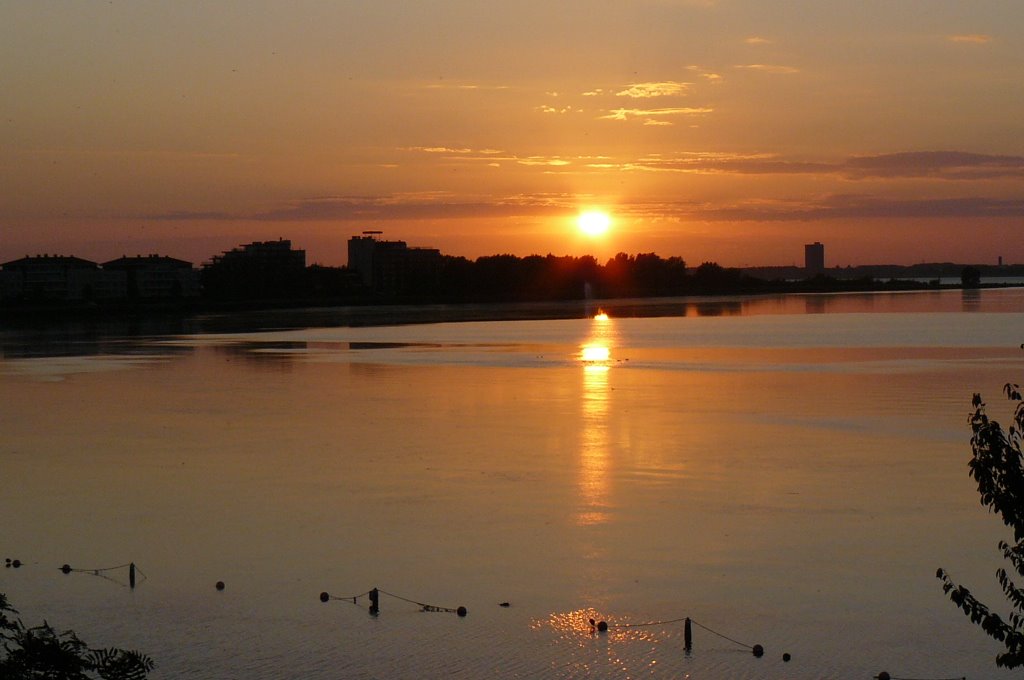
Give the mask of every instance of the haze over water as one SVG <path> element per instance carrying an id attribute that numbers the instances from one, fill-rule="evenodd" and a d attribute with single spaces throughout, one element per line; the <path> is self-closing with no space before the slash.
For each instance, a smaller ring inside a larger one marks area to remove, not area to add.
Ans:
<path id="1" fill-rule="evenodd" d="M 581 303 L 577 318 L 343 327 L 296 327 L 302 320 L 255 315 L 237 322 L 282 329 L 153 336 L 32 335 L 0 331 L 0 454 L 3 557 L 20 558 L 26 566 L 0 571 L 0 586 L 27 621 L 74 629 L 90 644 L 137 648 L 156 659 L 154 678 L 629 677 L 754 678 L 870 678 L 883 669 L 900 678 L 1010 677 L 994 668 L 995 645 L 944 598 L 934 570 L 942 565 L 997 610 L 1001 601 L 994 575 L 1003 526 L 981 508 L 968 472 L 970 395 L 982 391 L 994 419 L 1010 418 L 1001 385 L 1024 376 L 1024 291 L 997 290 L 610 304 L 606 320 Z M 384 596 L 378 618 L 345 601 L 319 602 L 319 592 L 355 596 L 375 586 L 418 602 L 470 610 L 464 619 Z M 107 580 L 85 573 L 60 574 L 59 565 L 93 569 L 133 561 L 146 576 L 133 592 L 117 571 Z M 745 645 L 764 644 L 765 658 L 699 627 L 687 656 L 681 623 L 622 627 L 688 617 Z M 609 634 L 591 635 L 589 617 L 610 622 Z"/>

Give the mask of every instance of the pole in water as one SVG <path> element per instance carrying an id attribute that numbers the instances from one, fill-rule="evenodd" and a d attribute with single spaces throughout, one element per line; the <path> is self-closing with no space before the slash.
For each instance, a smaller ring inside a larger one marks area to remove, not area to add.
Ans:
<path id="1" fill-rule="evenodd" d="M 379 592 L 377 588 L 373 588 L 369 593 L 369 598 L 371 603 L 369 609 L 369 614 L 376 616 L 379 612 Z"/>
<path id="2" fill-rule="evenodd" d="M 686 652 L 688 653 L 692 651 L 692 636 L 691 619 L 687 617 L 684 624 L 684 647 Z"/>
<path id="3" fill-rule="evenodd" d="M 134 589 L 136 585 L 136 567 L 133 561 L 129 566 L 129 580 L 130 588 Z"/>

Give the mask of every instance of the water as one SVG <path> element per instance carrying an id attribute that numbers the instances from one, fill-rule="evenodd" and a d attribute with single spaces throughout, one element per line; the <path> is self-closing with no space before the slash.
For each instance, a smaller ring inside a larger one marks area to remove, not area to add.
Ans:
<path id="1" fill-rule="evenodd" d="M 88 643 L 140 649 L 158 662 L 153 678 L 635 677 L 748 678 L 870 678 L 883 669 L 900 678 L 1010 677 L 993 666 L 998 647 L 946 600 L 933 573 L 941 565 L 998 611 L 1005 611 L 994 576 L 1003 528 L 982 509 L 966 472 L 971 394 L 983 391 L 992 417 L 1010 418 L 1000 386 L 1024 375 L 1024 290 L 639 302 L 608 304 L 609 319 L 595 320 L 591 307 L 543 307 L 540 319 L 350 327 L 301 327 L 356 315 L 345 310 L 195 320 L 184 329 L 222 332 L 138 334 L 7 331 L 0 334 L 1 550 L 26 566 L 0 571 L 0 588 L 30 622 L 75 629 Z M 318 600 L 321 590 L 338 597 L 363 594 L 374 586 L 417 602 L 469 609 L 468 617 L 426 612 L 403 600 L 382 595 L 380 616 L 367 615 L 367 601 Z M 145 578 L 132 592 L 125 571 L 60 574 L 59 565 L 93 569 L 135 561 Z M 688 616 L 733 642 L 695 626 L 693 653 L 685 654 L 681 622 L 625 627 Z M 538 310 L 442 310 L 450 314 L 526 316 Z M 590 617 L 613 624 L 608 634 L 591 635 Z M 761 660 L 734 641 L 767 649 Z"/>

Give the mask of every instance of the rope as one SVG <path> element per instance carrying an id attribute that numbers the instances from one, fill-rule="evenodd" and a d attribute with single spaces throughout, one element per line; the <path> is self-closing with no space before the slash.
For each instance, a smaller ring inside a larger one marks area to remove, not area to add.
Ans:
<path id="1" fill-rule="evenodd" d="M 691 623 L 715 635 L 740 646 L 749 649 L 754 649 L 751 645 L 746 644 L 724 635 L 707 627 L 692 619 L 691 618 Z"/>
<path id="2" fill-rule="evenodd" d="M 88 572 L 98 576 L 102 572 L 108 571 L 112 571 L 129 567 L 131 563 L 127 563 L 125 564 L 112 567 L 96 569 L 67 568 L 67 571 L 80 572 Z M 137 566 L 136 568 L 137 572 L 138 570 Z"/>
<path id="3" fill-rule="evenodd" d="M 689 617 L 680 617 L 673 619 L 640 623 L 610 624 L 608 628 L 624 628 L 645 627 L 665 625 L 684 621 Z M 690 622 L 708 632 L 747 649 L 754 649 L 751 645 L 745 644 L 709 628 L 691 618 Z"/>
<path id="4" fill-rule="evenodd" d="M 385 595 L 419 606 L 422 611 L 429 612 L 457 613 L 457 609 L 453 608 L 441 607 L 427 604 L 413 600 L 379 589 L 378 590 L 379 593 Z"/>
<path id="5" fill-rule="evenodd" d="M 349 602 L 353 604 L 358 604 L 357 600 L 360 598 L 365 597 L 369 595 L 370 591 L 359 595 L 346 597 L 341 597 L 337 596 L 329 595 L 329 600 L 334 600 L 345 601 Z"/>
<path id="6" fill-rule="evenodd" d="M 966 676 L 962 676 L 953 678 L 931 679 L 915 678 L 904 678 L 891 676 L 891 680 L 966 680 Z"/>
<path id="7" fill-rule="evenodd" d="M 88 574 L 105 579 L 122 586 L 127 585 L 109 576 L 105 572 L 116 571 L 132 567 L 134 563 L 129 563 L 110 567 L 93 569 L 73 568 L 66 564 L 58 569 L 66 574 L 74 572 Z M 134 565 L 135 572 L 140 576 L 142 581 L 148 578 L 137 565 Z"/>
<path id="8" fill-rule="evenodd" d="M 625 628 L 642 627 L 662 625 L 684 621 L 688 617 L 680 617 L 680 618 L 669 620 L 640 623 L 624 624 L 610 624 L 609 627 L 614 628 Z M 691 618 L 691 623 L 693 622 Z"/>

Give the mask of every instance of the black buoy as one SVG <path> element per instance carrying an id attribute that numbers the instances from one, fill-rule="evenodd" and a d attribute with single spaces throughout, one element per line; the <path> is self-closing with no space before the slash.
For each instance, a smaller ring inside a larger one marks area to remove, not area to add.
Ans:
<path id="1" fill-rule="evenodd" d="M 783 654 L 782 658 L 784 662 L 788 662 L 791 660 L 791 656 L 788 652 Z"/>
<path id="2" fill-rule="evenodd" d="M 459 606 L 456 611 L 457 615 L 460 617 L 464 617 L 468 614 L 466 607 L 464 606 Z"/>
<path id="3" fill-rule="evenodd" d="M 218 591 L 222 591 L 225 589 L 225 585 L 223 581 L 220 581 L 216 582 L 215 586 Z"/>
<path id="4" fill-rule="evenodd" d="M 329 593 L 325 591 L 320 593 L 320 601 L 325 603 L 329 601 L 330 597 Z"/>
<path id="5" fill-rule="evenodd" d="M 764 648 L 759 644 L 755 644 L 752 648 L 752 652 L 755 658 L 760 658 L 764 655 Z"/>
<path id="6" fill-rule="evenodd" d="M 608 630 L 608 626 L 607 622 L 602 620 L 598 622 L 597 626 L 597 630 L 600 632 L 605 632 Z"/>
<path id="7" fill-rule="evenodd" d="M 507 602 L 503 602 L 499 603 L 499 606 L 503 607 L 507 607 L 506 608 L 511 606 L 509 602 L 505 601 Z"/>
<path id="8" fill-rule="evenodd" d="M 59 569 L 65 574 L 69 574 L 72 570 L 72 569 L 69 564 L 65 564 Z"/>
<path id="9" fill-rule="evenodd" d="M 22 564 L 20 560 L 16 559 L 14 559 L 11 563 L 14 568 L 20 568 L 21 564 Z"/>
<path id="10" fill-rule="evenodd" d="M 891 680 L 891 677 L 889 673 L 885 671 L 882 671 L 876 676 L 877 680 Z"/>
<path id="11" fill-rule="evenodd" d="M 133 561 L 129 566 L 129 578 L 130 588 L 134 589 L 136 585 L 136 567 Z"/>
<path id="12" fill-rule="evenodd" d="M 687 617 L 684 623 L 684 648 L 686 652 L 692 651 L 692 636 L 691 619 Z"/>

